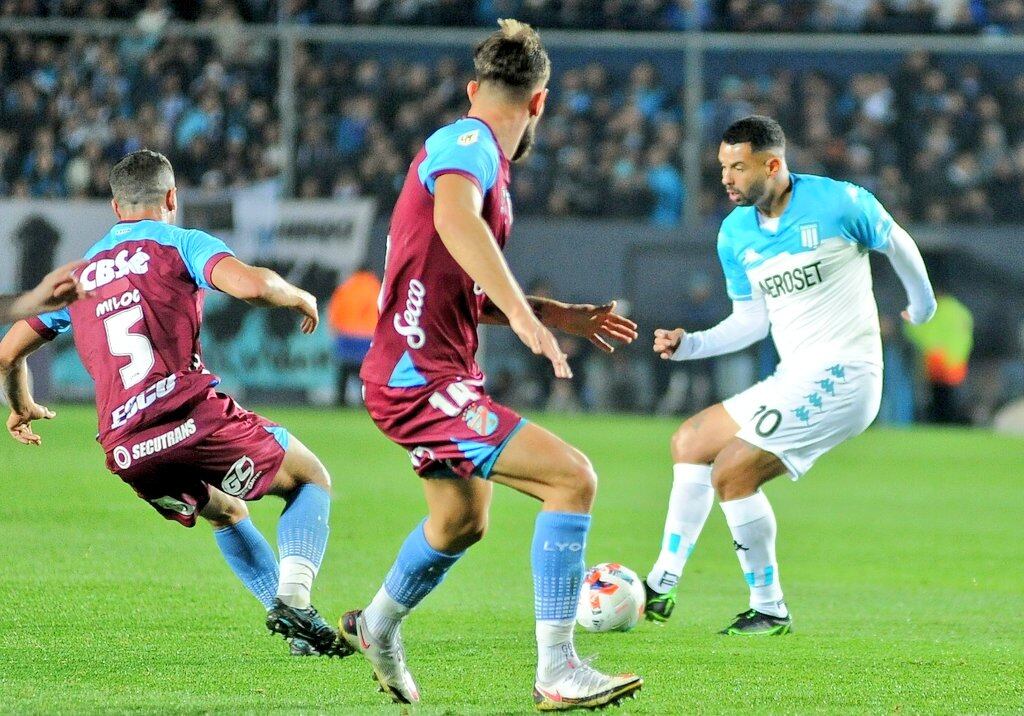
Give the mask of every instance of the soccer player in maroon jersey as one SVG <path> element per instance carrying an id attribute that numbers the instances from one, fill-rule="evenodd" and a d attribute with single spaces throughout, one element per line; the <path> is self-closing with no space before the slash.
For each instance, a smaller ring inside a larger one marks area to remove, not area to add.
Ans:
<path id="1" fill-rule="evenodd" d="M 214 388 L 220 380 L 203 366 L 199 337 L 204 290 L 216 289 L 256 305 L 291 308 L 302 316 L 301 331 L 311 333 L 319 322 L 315 298 L 269 270 L 241 263 L 224 243 L 205 232 L 174 227 L 177 200 L 172 167 L 162 154 L 142 149 L 125 157 L 111 170 L 112 205 L 119 222 L 87 252 L 77 278 L 87 295 L 67 307 L 16 323 L 0 342 L 0 379 L 12 410 L 6 426 L 13 439 L 28 445 L 42 444 L 31 422 L 55 417 L 53 412 L 35 402 L 28 387 L 25 357 L 56 335 L 72 328 L 78 354 L 95 383 L 99 442 L 106 453 L 106 465 L 164 517 L 191 528 L 199 515 L 212 524 L 216 541 L 236 575 L 267 609 L 266 627 L 290 639 L 293 652 L 344 656 L 352 651 L 310 604 L 310 591 L 326 547 L 330 501 L 330 477 L 320 461 L 284 428 L 243 408 Z M 249 518 L 245 500 L 256 500 L 267 493 L 283 498 L 286 505 L 278 525 L 280 560 Z"/>
<path id="2" fill-rule="evenodd" d="M 466 117 L 433 133 L 413 161 L 392 216 L 380 317 L 362 372 L 367 410 L 382 432 L 408 451 L 425 491 L 429 516 L 409 534 L 380 590 L 365 609 L 348 612 L 341 619 L 342 635 L 371 662 L 378 682 L 399 703 L 418 702 L 419 690 L 407 667 L 400 635 L 401 620 L 441 581 L 445 573 L 486 531 L 493 482 L 505 485 L 541 501 L 532 546 L 538 664 L 533 699 L 540 710 L 602 707 L 635 693 L 643 683 L 635 674 L 605 675 L 577 656 L 573 640 L 574 617 L 584 569 L 584 552 L 597 479 L 589 460 L 572 446 L 488 397 L 476 358 L 478 322 L 507 324 L 534 353 L 548 357 L 558 378 L 571 378 L 570 368 L 550 328 L 586 337 L 604 350 L 612 350 L 611 341 L 631 342 L 636 336 L 636 324 L 614 313 L 614 306 L 571 305 L 524 296 L 501 254 L 513 222 L 508 167 L 527 153 L 547 95 L 550 62 L 536 32 L 515 20 L 502 20 L 498 30 L 477 47 L 474 57 L 476 79 L 467 86 L 471 107 Z"/>
<path id="3" fill-rule="evenodd" d="M 30 317 L 37 314 L 62 308 L 77 299 L 85 295 L 73 272 L 86 264 L 76 261 L 57 268 L 45 276 L 36 287 L 17 295 L 8 295 L 0 296 L 0 323 L 6 323 Z"/>

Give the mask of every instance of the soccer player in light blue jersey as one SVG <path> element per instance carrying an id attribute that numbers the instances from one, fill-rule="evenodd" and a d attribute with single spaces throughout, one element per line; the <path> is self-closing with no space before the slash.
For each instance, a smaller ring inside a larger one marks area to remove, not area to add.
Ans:
<path id="1" fill-rule="evenodd" d="M 685 421 L 671 439 L 674 475 L 660 556 L 646 579 L 648 619 L 664 622 L 675 608 L 677 582 L 718 495 L 750 593 L 749 607 L 720 633 L 732 635 L 786 634 L 793 622 L 783 598 L 776 555 L 776 519 L 761 486 L 782 473 L 798 480 L 825 452 L 866 429 L 878 413 L 882 384 L 882 354 L 878 316 L 872 286 L 868 252 L 880 252 L 889 259 L 910 298 L 903 319 L 916 324 L 928 321 L 935 311 L 935 298 L 919 250 L 907 232 L 897 225 L 873 195 L 861 187 L 823 177 L 791 173 L 785 162 L 785 134 L 775 119 L 754 115 L 735 122 L 725 131 L 719 151 L 723 185 L 735 208 L 722 224 L 717 246 L 734 312 L 712 329 L 691 334 L 682 329 L 655 331 L 654 349 L 664 360 L 702 359 L 743 349 L 771 333 L 781 358 L 777 371 L 765 380 Z"/>

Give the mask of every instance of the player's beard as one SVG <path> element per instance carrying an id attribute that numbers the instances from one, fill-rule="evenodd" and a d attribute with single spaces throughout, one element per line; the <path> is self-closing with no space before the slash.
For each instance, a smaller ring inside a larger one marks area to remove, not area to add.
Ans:
<path id="1" fill-rule="evenodd" d="M 737 206 L 748 206 L 759 205 L 765 198 L 767 194 L 767 179 L 765 178 L 751 184 L 746 192 L 741 192 L 735 202 Z M 734 188 L 733 191 L 739 191 Z"/>
<path id="2" fill-rule="evenodd" d="M 526 127 L 519 143 L 511 158 L 512 163 L 517 163 L 527 157 L 534 143 L 536 131 L 536 127 L 539 117 L 532 117 Z"/>

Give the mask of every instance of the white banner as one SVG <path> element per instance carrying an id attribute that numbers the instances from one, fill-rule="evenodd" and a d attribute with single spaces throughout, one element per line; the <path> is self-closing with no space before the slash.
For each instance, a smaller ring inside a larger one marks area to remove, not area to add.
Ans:
<path id="1" fill-rule="evenodd" d="M 244 260 L 290 263 L 296 273 L 313 264 L 337 270 L 342 280 L 364 260 L 375 213 L 375 202 L 368 199 L 295 201 L 275 199 L 272 188 L 261 186 L 216 199 L 192 198 L 183 201 L 184 211 L 179 211 L 179 223 L 206 231 L 223 240 Z M 15 292 L 21 285 L 23 275 L 38 276 L 62 263 L 82 257 L 89 247 L 104 236 L 117 220 L 108 202 L 103 200 L 79 201 L 0 199 L 0 293 Z M 219 214 L 218 226 L 207 226 L 197 220 Z"/>
<path id="2" fill-rule="evenodd" d="M 370 199 L 279 201 L 256 192 L 237 192 L 233 202 L 233 219 L 236 237 L 245 242 L 253 242 L 244 248 L 255 259 L 297 263 L 297 267 L 316 264 L 336 269 L 341 277 L 347 276 L 364 260 L 375 213 L 375 202 Z"/>
<path id="3" fill-rule="evenodd" d="M 104 236 L 116 220 L 109 202 L 99 201 L 24 200 L 0 199 L 0 293 L 15 292 L 22 284 L 21 277 L 44 274 L 56 266 L 82 257 L 89 247 Z"/>

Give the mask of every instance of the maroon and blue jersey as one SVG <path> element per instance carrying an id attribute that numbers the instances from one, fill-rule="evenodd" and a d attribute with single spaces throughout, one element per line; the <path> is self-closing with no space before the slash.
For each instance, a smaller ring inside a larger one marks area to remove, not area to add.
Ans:
<path id="1" fill-rule="evenodd" d="M 233 253 L 221 240 L 201 231 L 184 229 L 155 220 L 117 223 L 84 257 L 89 264 L 78 274 L 83 287 L 94 295 L 73 303 L 70 307 L 29 319 L 29 324 L 47 340 L 72 328 L 78 354 L 95 383 L 100 443 L 108 450 L 128 436 L 160 422 L 160 418 L 205 395 L 219 380 L 203 367 L 199 338 L 204 290 L 213 288 L 209 278 L 215 264 Z"/>
<path id="2" fill-rule="evenodd" d="M 483 376 L 474 356 L 478 346 L 477 327 L 486 296 L 448 252 L 433 225 L 435 179 L 444 174 L 460 174 L 476 184 L 484 197 L 482 215 L 501 249 L 506 245 L 512 222 L 509 163 L 487 123 L 475 118 L 464 118 L 431 134 L 411 165 L 393 213 L 390 228 L 384 281 L 379 300 L 380 315 L 371 348 L 364 361 L 360 376 L 365 382 L 395 388 L 419 388 L 440 377 L 482 381 Z"/>

